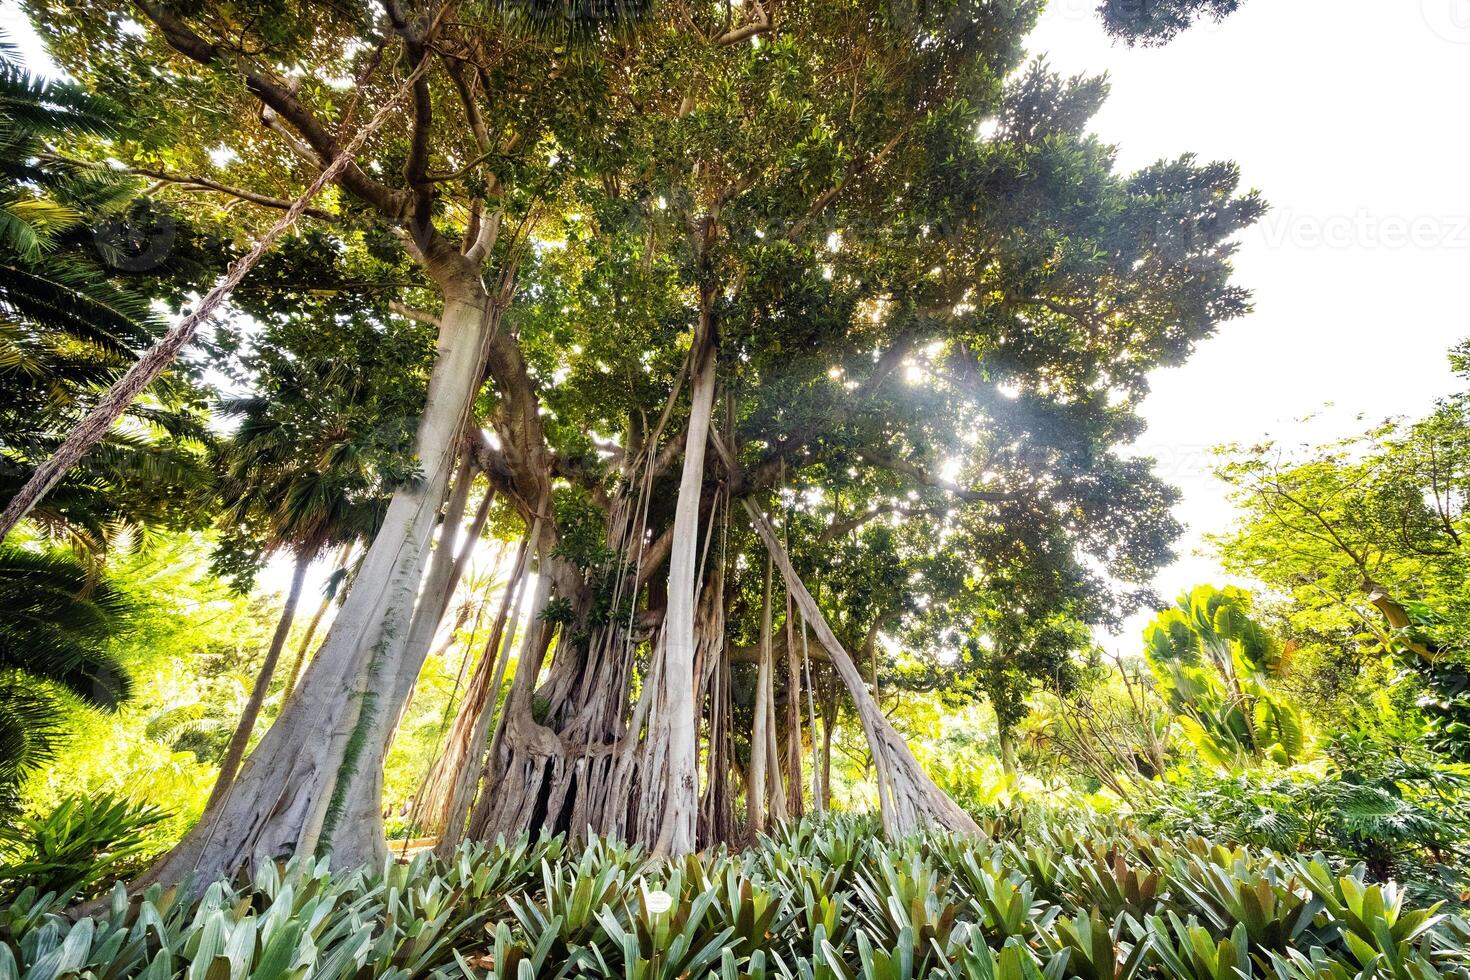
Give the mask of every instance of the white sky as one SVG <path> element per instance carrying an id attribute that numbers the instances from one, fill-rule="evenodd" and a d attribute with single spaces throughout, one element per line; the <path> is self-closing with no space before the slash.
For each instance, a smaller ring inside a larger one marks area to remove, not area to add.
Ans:
<path id="1" fill-rule="evenodd" d="M 1097 0 L 1054 0 L 1029 46 L 1063 74 L 1107 72 L 1113 91 L 1093 130 L 1118 147 L 1120 164 L 1129 170 L 1183 152 L 1240 162 L 1245 185 L 1259 189 L 1273 210 L 1241 240 L 1236 280 L 1255 292 L 1255 313 L 1227 325 L 1181 368 L 1157 373 L 1143 411 L 1150 425 L 1140 448 L 1160 459 L 1164 474 L 1185 493 L 1177 514 L 1189 527 L 1178 561 L 1155 580 L 1166 600 L 1195 583 L 1225 580 L 1215 561 L 1196 552 L 1202 532 L 1225 529 L 1233 517 L 1220 485 L 1208 475 L 1207 447 L 1227 441 L 1251 442 L 1269 434 L 1285 444 L 1323 440 L 1358 429 L 1357 413 L 1372 420 L 1427 411 L 1434 398 L 1455 389 L 1443 354 L 1452 343 L 1469 334 L 1470 264 L 1470 133 L 1463 102 L 1470 89 L 1470 3 L 1465 0 L 1248 0 L 1224 24 L 1199 26 L 1162 49 L 1132 49 L 1109 42 L 1093 12 Z M 1111 646 L 1131 652 L 1145 617 L 1140 617 Z M 1309 427 L 1295 420 L 1335 404 Z"/>
<path id="2" fill-rule="evenodd" d="M 1232 516 L 1221 487 L 1208 474 L 1210 445 L 1272 436 L 1287 444 L 1322 440 L 1358 429 L 1357 414 L 1372 420 L 1427 411 L 1434 398 L 1455 389 L 1443 353 L 1470 330 L 1466 309 L 1470 283 L 1470 130 L 1463 107 L 1470 84 L 1470 0 L 1245 0 L 1241 10 L 1222 24 L 1199 26 L 1161 49 L 1132 49 L 1110 42 L 1097 23 L 1094 0 L 1053 0 L 1029 46 L 1061 73 L 1108 73 L 1113 93 L 1094 123 L 1096 133 L 1118 145 L 1120 165 L 1130 169 L 1185 152 L 1240 162 L 1246 185 L 1262 190 L 1273 211 L 1241 240 L 1236 279 L 1255 292 L 1256 312 L 1227 326 L 1182 368 L 1158 373 L 1144 411 L 1150 427 L 1139 448 L 1160 459 L 1164 474 L 1185 493 L 1177 514 L 1189 527 L 1178 562 L 1161 573 L 1155 583 L 1166 598 L 1195 583 L 1224 580 L 1214 560 L 1196 553 L 1202 532 L 1227 528 Z M 0 1 L 0 27 L 37 68 L 38 49 L 13 0 Z M 1142 616 L 1113 645 L 1132 651 Z M 1310 426 L 1296 420 L 1321 412 Z"/>

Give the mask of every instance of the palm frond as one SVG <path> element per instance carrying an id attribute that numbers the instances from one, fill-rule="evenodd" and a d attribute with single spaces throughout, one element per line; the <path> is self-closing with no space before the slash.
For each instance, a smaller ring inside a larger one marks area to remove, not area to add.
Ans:
<path id="1" fill-rule="evenodd" d="M 131 679 L 106 642 L 126 628 L 132 601 L 74 556 L 60 551 L 38 552 L 12 547 L 0 549 L 0 669 L 59 685 L 83 701 L 97 707 L 114 708 L 131 694 Z"/>
<path id="2" fill-rule="evenodd" d="M 60 723 L 63 707 L 52 694 L 12 674 L 0 679 L 0 804 L 11 804 L 18 785 L 28 776 L 52 760 L 63 734 Z"/>

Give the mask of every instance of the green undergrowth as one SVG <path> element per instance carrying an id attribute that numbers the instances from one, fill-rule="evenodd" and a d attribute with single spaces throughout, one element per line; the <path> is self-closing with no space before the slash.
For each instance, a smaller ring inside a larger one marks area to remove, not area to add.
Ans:
<path id="1" fill-rule="evenodd" d="M 153 887 L 137 897 L 115 888 L 101 913 L 72 922 L 64 913 L 71 896 L 27 888 L 0 916 L 0 978 L 275 980 L 279 978 L 671 978 L 967 978 L 971 980 L 1254 980 L 1431 980 L 1438 977 L 1470 978 L 1470 925 L 1460 913 L 1414 903 L 1394 883 L 1368 883 L 1361 868 L 1340 868 L 1321 856 L 1305 859 L 1134 832 L 1115 823 L 987 824 L 979 837 L 936 833 L 885 843 L 868 820 L 841 818 L 795 824 L 741 852 L 715 850 L 676 861 L 653 860 L 637 848 L 601 839 L 574 846 L 562 838 L 465 845 L 446 863 L 425 855 L 375 871 L 334 872 L 309 858 L 260 868 L 251 881 L 210 883 L 197 900 L 185 898 L 195 889 Z"/>

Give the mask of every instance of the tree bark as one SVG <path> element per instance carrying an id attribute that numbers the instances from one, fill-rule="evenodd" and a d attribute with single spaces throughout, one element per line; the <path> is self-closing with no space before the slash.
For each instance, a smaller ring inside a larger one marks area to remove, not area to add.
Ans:
<path id="1" fill-rule="evenodd" d="M 238 723 L 225 752 L 216 781 L 206 804 L 206 809 L 217 802 L 230 789 L 243 758 L 290 630 L 311 559 L 310 554 L 302 553 L 296 556 L 289 590 L 269 648 Z"/>
<path id="2" fill-rule="evenodd" d="M 1369 601 L 1381 614 L 1391 629 L 1406 633 L 1411 625 L 1411 621 L 1404 607 L 1391 596 L 1383 587 L 1368 579 L 1364 579 L 1359 587 Z M 1439 661 L 1440 653 L 1422 642 L 1406 635 L 1401 638 L 1404 647 L 1431 665 Z"/>
<path id="3" fill-rule="evenodd" d="M 173 883 L 194 872 L 200 885 L 255 863 L 297 853 L 330 851 L 337 867 L 382 863 L 386 856 L 379 805 L 388 730 L 421 665 L 405 658 L 407 633 L 436 516 L 470 408 L 482 378 L 484 353 L 500 309 L 488 299 L 478 277 L 461 262 L 451 271 L 438 270 L 445 297 L 435 362 L 414 445 L 424 476 L 395 491 L 380 529 L 367 553 L 353 587 L 291 701 L 239 771 L 234 791 L 207 812 L 180 844 L 144 877 Z"/>
<path id="4" fill-rule="evenodd" d="M 679 856 L 693 852 L 696 846 L 698 803 L 698 712 L 695 689 L 696 627 L 695 607 L 699 576 L 698 564 L 699 522 L 706 453 L 716 385 L 716 360 L 712 316 L 705 310 L 696 334 L 693 377 L 683 465 L 673 524 L 673 546 L 669 566 L 668 606 L 664 627 L 664 654 L 660 696 L 656 704 L 656 727 L 652 736 L 666 741 L 666 781 L 662 823 L 654 853 Z"/>
<path id="5" fill-rule="evenodd" d="M 512 833 L 537 826 L 536 814 L 541 808 L 541 774 L 550 759 L 561 755 L 563 747 L 554 732 L 534 720 L 532 698 L 545 656 L 548 629 L 541 619 L 552 591 L 546 549 L 533 541 L 532 549 L 542 552 L 536 575 L 537 582 L 528 615 L 517 667 L 482 775 L 484 788 L 472 811 L 467 832 L 471 838 L 485 840 L 500 832 Z M 523 745 L 531 747 L 526 751 L 518 751 Z"/>
<path id="6" fill-rule="evenodd" d="M 768 783 L 768 823 L 774 825 L 786 822 L 788 818 L 787 801 L 781 772 L 777 717 L 775 709 L 774 678 L 774 660 L 767 676 L 768 688 L 765 700 L 767 711 L 767 750 L 766 754 Z"/>
<path id="7" fill-rule="evenodd" d="M 815 695 L 808 646 L 808 624 L 804 618 L 801 625 L 802 657 L 808 715 L 808 729 L 810 733 L 812 749 L 812 797 L 814 811 L 820 814 L 826 810 L 822 784 L 823 780 L 819 756 L 818 729 L 815 705 Z"/>
<path id="8" fill-rule="evenodd" d="M 1009 727 L 1005 725 L 998 725 L 998 739 L 1003 770 L 1007 776 L 1015 776 L 1017 771 L 1016 753 L 1013 735 Z"/>
<path id="9" fill-rule="evenodd" d="M 757 533 L 782 574 L 803 615 L 811 625 L 820 643 L 827 649 L 833 665 L 853 699 L 874 758 L 884 830 L 890 838 L 909 834 L 930 823 L 955 831 L 978 832 L 976 823 L 928 778 L 900 736 L 887 721 L 851 659 L 836 638 L 812 596 L 796 574 L 768 519 L 748 497 L 742 502 Z"/>
<path id="10" fill-rule="evenodd" d="M 494 709 L 519 623 L 520 601 L 528 563 L 531 535 L 527 535 L 519 547 L 484 654 L 474 672 L 445 747 L 425 781 L 422 819 L 425 825 L 440 830 L 440 844 L 436 851 L 446 858 L 463 837 L 465 819 L 473 802 L 474 790 L 481 770 Z"/>
<path id="11" fill-rule="evenodd" d="M 831 763 L 834 731 L 838 714 L 838 707 L 835 684 L 830 684 L 831 695 L 824 704 L 821 762 L 821 796 L 823 809 L 831 809 L 832 792 Z"/>
<path id="12" fill-rule="evenodd" d="M 786 589 L 787 688 L 787 708 L 786 715 L 787 737 L 787 767 L 789 779 L 788 804 L 790 817 L 799 819 L 803 814 L 802 747 L 801 692 L 801 663 L 794 636 L 793 605 L 790 591 Z"/>

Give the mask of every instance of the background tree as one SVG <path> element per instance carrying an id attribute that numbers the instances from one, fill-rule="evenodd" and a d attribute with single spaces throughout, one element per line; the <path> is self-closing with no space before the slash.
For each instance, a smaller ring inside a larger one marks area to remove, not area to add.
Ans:
<path id="1" fill-rule="evenodd" d="M 1097 9 L 1104 25 L 1110 33 L 1132 44 L 1152 45 L 1165 43 L 1200 20 L 1221 21 L 1239 8 L 1241 0 L 1105 0 Z"/>
<path id="2" fill-rule="evenodd" d="M 1378 425 L 1361 436 L 1326 444 L 1292 458 L 1271 445 L 1228 448 L 1219 474 L 1236 488 L 1235 499 L 1246 516 L 1238 531 L 1215 539 L 1227 567 L 1252 575 L 1291 598 L 1286 616 L 1294 629 L 1319 637 L 1331 636 L 1339 650 L 1352 651 L 1352 673 L 1372 672 L 1374 659 L 1387 651 L 1422 682 L 1422 708 L 1437 729 L 1436 744 L 1452 757 L 1464 759 L 1470 726 L 1470 669 L 1466 668 L 1467 628 L 1465 524 L 1467 401 L 1462 394 L 1442 401 L 1427 419 Z M 1464 354 L 1458 347 L 1452 357 L 1463 374 Z"/>

